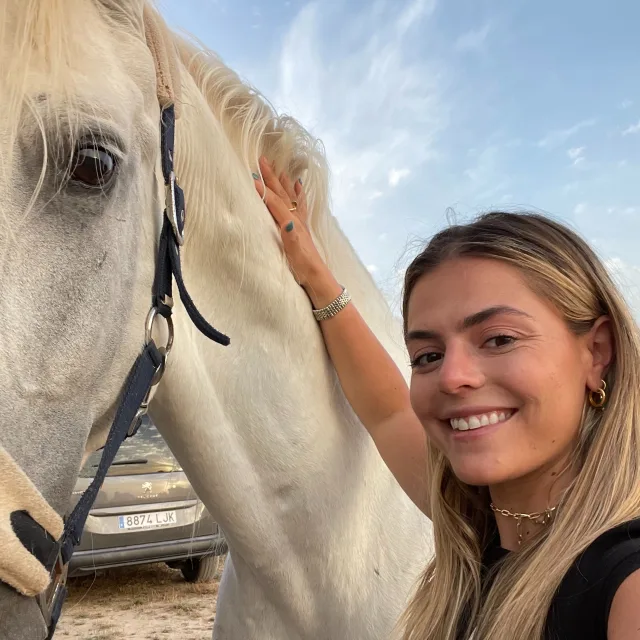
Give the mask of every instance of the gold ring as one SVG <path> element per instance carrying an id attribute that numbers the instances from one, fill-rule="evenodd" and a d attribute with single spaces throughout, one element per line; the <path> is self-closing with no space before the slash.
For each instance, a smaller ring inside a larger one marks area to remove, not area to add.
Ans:
<path id="1" fill-rule="evenodd" d="M 292 208 L 289 209 L 290 212 L 296 211 L 297 209 L 297 201 L 293 200 L 295 201 L 292 201 Z"/>

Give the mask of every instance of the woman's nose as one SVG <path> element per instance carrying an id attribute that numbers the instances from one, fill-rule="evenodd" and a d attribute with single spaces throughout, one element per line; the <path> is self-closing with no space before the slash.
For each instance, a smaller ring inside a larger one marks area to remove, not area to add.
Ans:
<path id="1" fill-rule="evenodd" d="M 465 344 L 452 344 L 447 346 L 442 363 L 438 371 L 440 391 L 449 394 L 456 394 L 467 389 L 479 388 L 484 384 L 485 376 L 480 366 L 477 355 Z"/>

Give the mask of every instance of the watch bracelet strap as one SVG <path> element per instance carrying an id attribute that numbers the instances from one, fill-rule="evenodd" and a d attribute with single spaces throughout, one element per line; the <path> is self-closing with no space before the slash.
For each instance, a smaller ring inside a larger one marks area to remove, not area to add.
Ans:
<path id="1" fill-rule="evenodd" d="M 319 321 L 327 320 L 335 316 L 347 306 L 351 300 L 351 297 L 347 290 L 343 287 L 342 293 L 328 305 L 320 309 L 314 309 L 313 313 L 316 320 Z"/>

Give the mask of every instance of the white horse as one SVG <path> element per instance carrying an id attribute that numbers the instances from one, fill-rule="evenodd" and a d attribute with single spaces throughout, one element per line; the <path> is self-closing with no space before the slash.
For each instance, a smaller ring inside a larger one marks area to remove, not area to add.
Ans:
<path id="1" fill-rule="evenodd" d="M 380 640 L 388 637 L 433 549 L 430 523 L 402 492 L 344 398 L 305 295 L 288 270 L 270 214 L 254 190 L 252 174 L 262 153 L 306 184 L 314 233 L 338 278 L 347 286 L 363 316 L 403 370 L 407 370 L 400 327 L 327 207 L 327 170 L 318 144 L 293 120 L 277 116 L 262 98 L 215 57 L 171 33 L 145 0 L 0 0 L 4 18 L 1 35 L 0 225 L 0 451 L 26 474 L 40 494 L 60 515 L 65 512 L 83 454 L 102 445 L 124 380 L 142 345 L 163 205 L 159 149 L 158 64 L 177 95 L 176 172 L 187 198 L 186 243 L 182 250 L 184 279 L 202 314 L 232 338 L 228 348 L 210 342 L 195 330 L 178 299 L 174 310 L 175 344 L 151 407 L 152 416 L 204 503 L 224 530 L 230 551 L 222 580 L 213 635 L 216 640 Z M 45 626 L 33 600 L 0 584 L 0 638 L 31 640 L 45 637 Z M 147 43 L 153 24 L 155 57 Z M 0 521 L 0 544 L 9 535 Z"/>

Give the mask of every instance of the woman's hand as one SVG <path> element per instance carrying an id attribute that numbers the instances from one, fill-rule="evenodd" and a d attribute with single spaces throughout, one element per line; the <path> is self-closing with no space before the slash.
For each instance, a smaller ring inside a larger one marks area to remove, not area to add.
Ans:
<path id="1" fill-rule="evenodd" d="M 327 266 L 318 251 L 310 234 L 307 222 L 307 203 L 305 193 L 301 182 L 292 183 L 288 175 L 284 173 L 278 177 L 265 157 L 259 160 L 264 183 L 257 174 L 253 174 L 256 190 L 264 201 L 280 230 L 285 253 L 296 281 L 305 289 L 315 304 L 314 294 L 327 288 L 327 295 L 334 295 L 337 286 Z M 342 289 L 338 288 L 337 295 Z"/>

